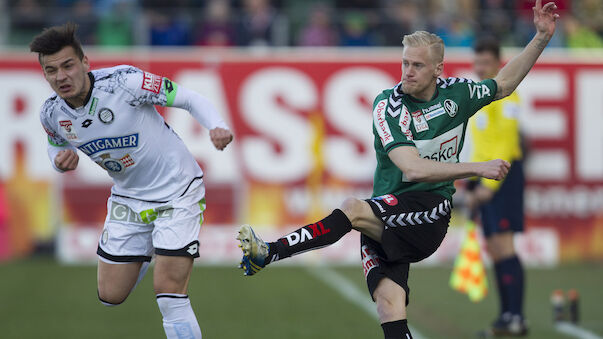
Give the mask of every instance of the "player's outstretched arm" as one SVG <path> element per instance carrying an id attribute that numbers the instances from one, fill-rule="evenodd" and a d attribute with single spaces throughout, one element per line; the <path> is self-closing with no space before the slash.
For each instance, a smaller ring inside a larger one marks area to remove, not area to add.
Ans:
<path id="1" fill-rule="evenodd" d="M 497 180 L 502 180 L 509 171 L 510 165 L 507 161 L 501 159 L 497 159 L 485 162 L 447 163 L 421 158 L 416 148 L 412 146 L 402 146 L 396 148 L 389 152 L 389 157 L 394 163 L 405 175 L 408 180 L 416 182 L 440 182 L 477 176 Z"/>
<path id="2" fill-rule="evenodd" d="M 536 61 L 554 34 L 556 23 L 559 15 L 554 13 L 557 8 L 553 1 L 542 6 L 542 0 L 537 0 L 533 8 L 534 14 L 534 22 L 537 32 L 534 37 L 523 50 L 520 54 L 515 57 L 501 69 L 497 76 L 494 78 L 498 86 L 497 92 L 495 96 L 495 101 L 511 94 L 525 77 Z"/>

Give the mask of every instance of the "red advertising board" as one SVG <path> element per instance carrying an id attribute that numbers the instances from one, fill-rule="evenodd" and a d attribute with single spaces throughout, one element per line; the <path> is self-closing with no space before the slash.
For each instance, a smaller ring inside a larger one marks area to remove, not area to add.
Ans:
<path id="1" fill-rule="evenodd" d="M 346 196 L 366 197 L 370 195 L 374 161 L 371 107 L 374 98 L 381 90 L 394 86 L 400 77 L 400 55 L 390 50 L 355 52 L 343 50 L 324 52 L 276 51 L 259 55 L 248 51 L 208 52 L 184 50 L 163 52 L 110 54 L 93 53 L 89 56 L 93 68 L 125 64 L 132 64 L 152 73 L 165 76 L 204 95 L 215 104 L 235 132 L 235 143 L 224 152 L 212 150 L 206 133 L 186 112 L 175 109 L 160 109 L 166 120 L 180 135 L 204 168 L 208 193 L 207 224 L 236 224 L 244 222 L 273 226 L 305 223 L 320 217 L 340 204 Z M 563 58 L 545 55 L 518 89 L 522 102 L 521 121 L 530 146 L 526 167 L 526 226 L 556 229 L 560 237 L 562 259 L 603 258 L 603 133 L 603 63 L 569 57 Z M 33 209 L 52 216 L 57 200 L 61 201 L 64 213 L 57 218 L 73 225 L 102 225 L 106 211 L 104 202 L 108 194 L 108 177 L 87 160 L 82 159 L 79 170 L 61 177 L 58 193 L 52 192 L 56 178 L 46 156 L 44 135 L 37 117 L 39 107 L 50 91 L 43 78 L 35 57 L 27 53 L 0 57 L 0 100 L 2 120 L 0 124 L 0 175 L 8 197 L 10 230 L 25 226 L 33 231 L 13 239 L 51 237 L 54 228 L 28 216 Z M 470 53 L 449 58 L 445 65 L 445 75 L 471 77 Z M 19 245 L 22 251 L 27 251 L 27 245 Z M 40 197 L 40 190 L 48 193 Z"/>

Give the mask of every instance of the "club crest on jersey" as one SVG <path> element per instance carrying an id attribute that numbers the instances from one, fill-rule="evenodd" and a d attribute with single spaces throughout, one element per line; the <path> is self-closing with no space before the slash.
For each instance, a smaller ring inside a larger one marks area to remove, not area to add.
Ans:
<path id="1" fill-rule="evenodd" d="M 99 110 L 98 117 L 101 122 L 105 124 L 109 124 L 113 122 L 114 118 L 114 114 L 110 109 L 106 108 L 103 108 Z"/>
<path id="2" fill-rule="evenodd" d="M 451 118 L 455 116 L 457 116 L 456 115 L 458 111 L 458 106 L 453 100 L 447 99 L 444 102 L 444 108 L 448 114 Z"/>
<path id="3" fill-rule="evenodd" d="M 412 113 L 413 122 L 416 132 L 422 132 L 428 130 L 429 128 L 428 124 L 424 117 L 422 112 L 420 110 Z"/>
<path id="4" fill-rule="evenodd" d="M 141 88 L 148 91 L 152 92 L 156 94 L 159 94 L 161 87 L 161 81 L 163 79 L 159 76 L 148 72 L 144 72 L 142 84 Z"/>
<path id="5" fill-rule="evenodd" d="M 119 159 L 110 158 L 110 154 L 106 153 L 101 155 L 101 160 L 97 162 L 98 164 L 106 170 L 115 173 L 120 173 L 124 172 L 125 168 L 132 166 L 135 162 L 128 153 L 123 157 Z"/>
<path id="6" fill-rule="evenodd" d="M 60 126 L 62 127 L 65 132 L 66 137 L 70 140 L 74 140 L 77 139 L 77 133 L 76 135 L 74 128 L 73 130 L 73 125 L 71 120 L 61 120 L 63 121 L 59 121 Z"/>

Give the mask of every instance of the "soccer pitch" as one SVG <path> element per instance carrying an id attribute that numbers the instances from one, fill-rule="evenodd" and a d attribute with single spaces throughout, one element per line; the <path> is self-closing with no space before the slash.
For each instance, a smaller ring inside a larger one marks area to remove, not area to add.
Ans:
<path id="1" fill-rule="evenodd" d="M 361 267 L 332 267 L 284 266 L 277 263 L 253 277 L 244 277 L 241 271 L 232 267 L 198 266 L 194 268 L 189 290 L 194 309 L 198 318 L 205 338 L 383 338 L 377 319 L 370 314 L 371 303 L 364 282 Z M 165 338 L 153 292 L 151 274 L 147 275 L 141 284 L 122 306 L 110 308 L 101 305 L 96 299 L 96 268 L 92 266 L 63 266 L 50 259 L 33 259 L 0 264 L 0 337 L 7 339 L 42 338 Z M 492 320 L 497 306 L 496 295 L 492 285 L 486 299 L 480 303 L 471 303 L 466 296 L 451 290 L 448 286 L 450 268 L 411 268 L 410 287 L 409 323 L 424 338 L 474 338 L 476 332 Z M 580 293 L 581 327 L 599 336 L 603 336 L 602 306 L 603 294 L 603 265 L 582 264 L 561 267 L 556 269 L 528 269 L 527 274 L 526 309 L 531 331 L 530 338 L 571 338 L 572 336 L 556 331 L 551 320 L 552 314 L 549 298 L 552 290 L 576 288 Z"/>

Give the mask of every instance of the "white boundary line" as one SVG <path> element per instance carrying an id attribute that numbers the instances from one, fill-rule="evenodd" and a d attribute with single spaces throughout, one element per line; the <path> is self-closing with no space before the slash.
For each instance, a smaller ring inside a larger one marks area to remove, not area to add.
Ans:
<path id="1" fill-rule="evenodd" d="M 359 307 L 367 314 L 373 318 L 379 320 L 375 305 L 371 300 L 367 293 L 362 292 L 349 280 L 334 270 L 324 266 L 306 267 L 307 272 L 314 277 L 327 285 L 347 300 Z M 427 339 L 417 329 L 408 325 L 409 329 L 415 339 Z"/>
<path id="2" fill-rule="evenodd" d="M 560 322 L 555 325 L 555 329 L 559 332 L 570 336 L 582 339 L 603 339 L 603 338 L 592 332 L 568 322 Z"/>

